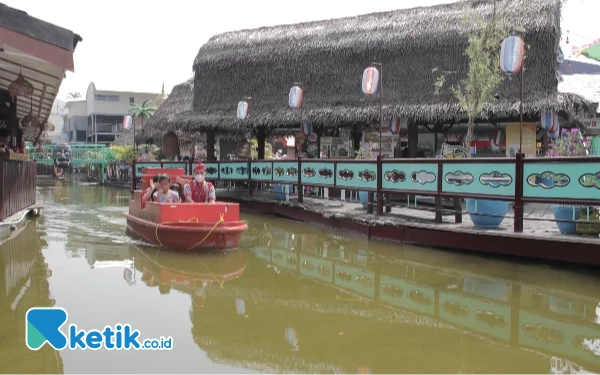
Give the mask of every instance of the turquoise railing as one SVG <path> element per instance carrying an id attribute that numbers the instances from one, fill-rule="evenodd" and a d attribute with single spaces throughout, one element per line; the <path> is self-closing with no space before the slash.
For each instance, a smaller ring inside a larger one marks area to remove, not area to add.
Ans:
<path id="1" fill-rule="evenodd" d="M 433 196 L 437 198 L 448 197 L 513 201 L 515 205 L 515 230 L 519 231 L 519 211 L 526 202 L 584 205 L 600 205 L 600 157 L 570 158 L 545 158 L 525 159 L 521 156 L 517 158 L 422 159 L 351 160 L 311 159 L 262 160 L 248 161 L 206 161 L 207 179 L 229 181 L 241 181 L 259 183 L 288 184 L 365 191 L 375 193 L 401 193 Z M 192 162 L 181 163 L 162 163 L 185 169 L 191 175 Z M 138 163 L 137 174 L 144 167 L 161 167 L 156 163 Z M 382 214 L 384 204 L 378 201 L 377 213 Z M 302 189 L 298 189 L 298 200 L 302 202 Z"/>

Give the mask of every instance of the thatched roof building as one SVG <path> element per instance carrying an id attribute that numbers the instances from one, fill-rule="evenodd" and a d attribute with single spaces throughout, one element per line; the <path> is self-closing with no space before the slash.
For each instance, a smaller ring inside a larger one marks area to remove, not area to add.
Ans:
<path id="1" fill-rule="evenodd" d="M 405 117 L 419 123 L 431 123 L 461 119 L 464 115 L 449 88 L 467 75 L 468 61 L 464 53 L 470 35 L 477 26 L 466 21 L 473 12 L 487 17 L 491 16 L 493 0 L 468 0 L 450 4 L 377 13 L 338 19 L 230 32 L 214 36 L 200 49 L 195 60 L 194 112 L 199 123 L 221 127 L 234 125 L 237 102 L 244 96 L 252 96 L 252 111 L 246 123 L 260 126 L 298 124 L 299 114 L 287 106 L 288 92 L 294 81 L 303 82 L 305 91 L 303 102 L 304 118 L 314 124 L 333 125 L 370 122 L 377 119 L 379 111 L 377 98 L 366 98 L 361 91 L 362 72 L 373 60 L 383 64 L 383 110 L 385 119 Z M 557 92 L 557 53 L 559 49 L 561 0 L 497 0 L 498 7 L 503 8 L 514 26 L 526 29 L 525 41 L 531 46 L 527 52 L 524 101 L 525 112 L 535 117 L 540 110 L 551 109 L 562 111 L 581 106 L 587 106 L 587 101 L 576 95 Z M 505 79 L 496 99 L 486 108 L 493 117 L 517 117 L 519 110 L 519 79 Z M 435 68 L 448 72 L 445 88 L 434 96 Z"/>

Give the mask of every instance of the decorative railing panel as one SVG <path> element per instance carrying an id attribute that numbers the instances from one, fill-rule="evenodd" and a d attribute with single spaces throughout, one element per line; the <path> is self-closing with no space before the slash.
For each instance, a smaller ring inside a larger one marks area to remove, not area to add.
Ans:
<path id="1" fill-rule="evenodd" d="M 600 344 L 600 329 L 595 329 L 575 324 L 571 324 L 530 312 L 521 310 L 519 313 L 519 329 L 518 344 L 524 346 L 545 352 L 556 353 L 560 353 L 565 356 L 589 363 L 600 363 L 600 357 L 598 348 Z"/>
<path id="2" fill-rule="evenodd" d="M 217 162 L 206 162 L 205 164 L 204 162 L 206 169 L 206 179 L 212 180 L 215 179 L 219 179 L 219 163 Z M 190 165 L 190 175 L 193 175 L 193 165 Z"/>
<path id="3" fill-rule="evenodd" d="M 333 162 L 328 163 L 324 162 L 304 162 L 304 160 L 301 164 L 301 183 L 309 185 L 328 185 L 333 186 L 335 182 L 335 163 Z"/>
<path id="4" fill-rule="evenodd" d="M 248 164 L 247 160 L 242 162 L 223 162 L 219 163 L 219 171 L 220 179 L 229 180 L 248 180 L 249 176 Z"/>
<path id="5" fill-rule="evenodd" d="M 516 172 L 514 164 L 504 163 L 443 163 L 442 192 L 448 193 L 500 196 L 514 197 L 515 193 L 515 180 Z"/>
<path id="6" fill-rule="evenodd" d="M 434 316 L 435 306 L 434 289 L 429 287 L 420 286 L 402 279 L 385 275 L 380 275 L 380 285 L 379 298 L 382 301 L 401 308 Z"/>
<path id="7" fill-rule="evenodd" d="M 489 336 L 495 337 L 505 341 L 510 341 L 511 317 L 511 310 L 510 306 L 486 302 L 472 298 L 452 293 L 448 293 L 439 291 L 439 315 L 442 319 L 455 324 Z"/>
<path id="8" fill-rule="evenodd" d="M 433 161 L 428 163 L 383 163 L 382 168 L 382 189 L 387 190 L 435 192 L 438 190 L 437 183 L 438 162 Z"/>
<path id="9" fill-rule="evenodd" d="M 328 260 L 322 259 L 316 257 L 312 257 L 300 255 L 300 274 L 303 276 L 327 282 L 333 283 L 333 262 Z"/>
<path id="10" fill-rule="evenodd" d="M 271 249 L 271 262 L 275 265 L 280 266 L 278 267 L 294 270 L 296 270 L 297 266 L 297 257 L 296 253 L 284 250 L 276 249 Z"/>
<path id="11" fill-rule="evenodd" d="M 155 162 L 151 162 L 149 163 L 140 163 L 136 164 L 136 173 L 141 176 L 143 174 L 143 170 L 147 168 L 151 168 L 172 169 L 184 169 L 186 172 L 188 164 L 184 163 L 167 163 Z"/>
<path id="12" fill-rule="evenodd" d="M 273 162 L 262 162 L 253 162 L 251 165 L 251 179 L 257 181 L 266 181 L 271 182 L 273 178 Z"/>
<path id="13" fill-rule="evenodd" d="M 285 162 L 273 161 L 273 181 L 279 182 L 283 182 L 296 184 L 298 181 L 298 161 L 290 162 Z"/>
<path id="14" fill-rule="evenodd" d="M 334 284 L 340 287 L 354 291 L 359 294 L 373 299 L 375 295 L 375 272 L 368 269 L 365 269 L 338 264 L 336 264 L 334 270 Z"/>
<path id="15" fill-rule="evenodd" d="M 377 190 L 377 162 L 363 162 L 359 163 L 355 162 L 337 162 L 337 166 L 335 178 L 335 183 L 336 187 L 345 188 L 351 188 L 369 190 Z"/>
<path id="16" fill-rule="evenodd" d="M 527 198 L 551 198 L 574 199 L 600 199 L 600 162 L 595 163 L 541 162 L 529 163 L 525 162 L 524 167 L 524 181 L 523 196 Z"/>

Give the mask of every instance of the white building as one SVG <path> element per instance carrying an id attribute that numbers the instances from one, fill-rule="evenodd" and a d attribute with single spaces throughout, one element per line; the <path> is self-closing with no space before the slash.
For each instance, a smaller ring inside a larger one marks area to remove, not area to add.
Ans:
<path id="1" fill-rule="evenodd" d="M 124 116 L 130 114 L 131 106 L 134 102 L 140 106 L 145 100 L 149 100 L 153 106 L 160 105 L 166 96 L 163 89 L 163 93 L 147 93 L 104 90 L 98 90 L 92 81 L 89 86 L 84 100 L 75 100 L 67 102 L 66 107 L 68 111 L 68 120 L 64 125 L 68 134 L 70 142 L 111 143 L 123 132 L 122 124 Z"/>

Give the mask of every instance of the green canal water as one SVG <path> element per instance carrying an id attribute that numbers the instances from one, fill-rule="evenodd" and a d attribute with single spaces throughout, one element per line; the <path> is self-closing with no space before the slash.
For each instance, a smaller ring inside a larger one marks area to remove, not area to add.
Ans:
<path id="1" fill-rule="evenodd" d="M 47 206 L 42 217 L 31 221 L 0 246 L 0 373 L 448 373 L 580 373 L 600 371 L 600 280 L 592 271 L 434 250 L 369 241 L 343 233 L 271 217 L 243 215 L 249 224 L 241 250 L 219 255 L 178 254 L 146 246 L 127 237 L 125 214 L 130 194 L 125 190 L 58 181 L 39 188 Z M 53 350 L 47 344 L 37 351 L 27 349 L 25 335 L 25 313 L 30 307 L 62 307 L 68 311 L 68 324 L 88 330 L 127 322 L 140 331 L 142 338 L 173 337 L 172 351 Z"/>

